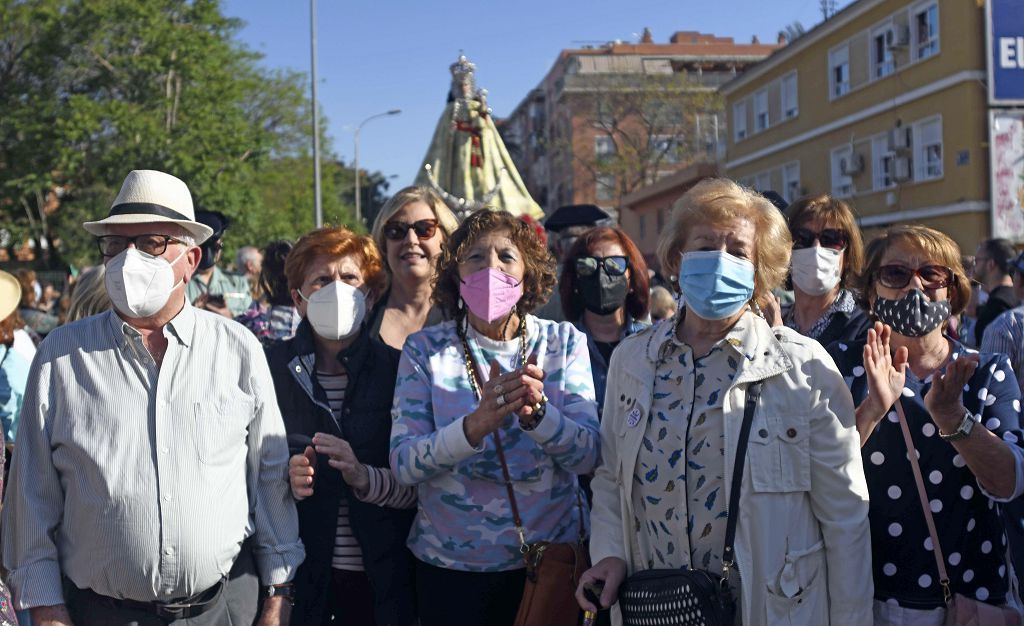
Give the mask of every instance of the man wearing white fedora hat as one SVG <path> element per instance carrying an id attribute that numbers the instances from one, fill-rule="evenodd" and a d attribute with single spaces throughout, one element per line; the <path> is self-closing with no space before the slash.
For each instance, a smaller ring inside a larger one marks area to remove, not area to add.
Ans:
<path id="1" fill-rule="evenodd" d="M 30 609 L 35 625 L 221 625 L 240 612 L 233 602 L 256 602 L 256 597 L 241 598 L 228 574 L 247 536 L 265 592 L 260 625 L 288 624 L 291 580 L 304 555 L 287 478 L 288 447 L 268 368 L 258 341 L 244 327 L 215 314 L 193 308 L 184 296 L 185 284 L 195 273 L 201 253 L 197 245 L 211 235 L 211 228 L 195 221 L 191 195 L 183 181 L 162 172 L 142 170 L 129 173 L 106 219 L 83 224 L 95 236 L 106 266 L 105 283 L 114 309 L 54 330 L 40 347 L 31 371 L 20 421 L 18 443 L 3 513 L 3 564 L 8 571 L 17 609 Z"/>

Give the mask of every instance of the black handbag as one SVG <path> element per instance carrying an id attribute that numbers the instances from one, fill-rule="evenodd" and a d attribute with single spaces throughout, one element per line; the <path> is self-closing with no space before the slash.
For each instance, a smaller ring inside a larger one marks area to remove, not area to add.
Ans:
<path id="1" fill-rule="evenodd" d="M 627 578 L 620 587 L 618 600 L 623 620 L 623 626 L 732 626 L 735 620 L 736 606 L 735 596 L 729 582 L 729 573 L 735 564 L 734 545 L 736 526 L 739 515 L 739 498 L 748 442 L 755 408 L 761 392 L 762 381 L 756 381 L 748 387 L 732 477 L 730 498 L 723 554 L 723 575 L 700 569 L 651 569 L 637 572 Z"/>

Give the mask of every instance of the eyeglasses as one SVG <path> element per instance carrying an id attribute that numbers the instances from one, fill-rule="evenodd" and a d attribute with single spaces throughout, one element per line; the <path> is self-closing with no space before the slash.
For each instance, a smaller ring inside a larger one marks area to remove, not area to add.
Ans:
<path id="1" fill-rule="evenodd" d="M 610 256 L 606 257 L 588 256 L 578 257 L 575 262 L 576 272 L 578 276 L 590 276 L 596 273 L 600 266 L 603 266 L 607 275 L 612 276 L 620 276 L 624 274 L 629 266 L 627 257 L 623 256 Z"/>
<path id="2" fill-rule="evenodd" d="M 105 258 L 115 256 L 125 250 L 131 242 L 137 250 L 153 256 L 160 256 L 165 252 L 169 243 L 185 244 L 185 242 L 170 236 L 154 234 L 144 234 L 132 237 L 116 235 L 110 235 L 100 236 L 96 238 L 98 249 Z"/>
<path id="3" fill-rule="evenodd" d="M 382 231 L 385 238 L 392 241 L 400 241 L 406 238 L 409 229 L 413 229 L 418 239 L 428 239 L 434 236 L 439 222 L 435 219 L 424 219 L 410 223 L 395 221 L 390 221 L 385 224 Z"/>
<path id="4" fill-rule="evenodd" d="M 879 283 L 883 286 L 890 289 L 901 289 L 907 286 L 915 275 L 921 279 L 922 286 L 926 289 L 938 289 L 947 287 L 953 282 L 955 275 L 951 268 L 935 264 L 924 265 L 916 269 L 912 269 L 902 265 L 891 264 L 882 266 L 878 269 L 877 275 Z"/>
<path id="5" fill-rule="evenodd" d="M 813 247 L 815 240 L 819 241 L 821 246 L 824 247 L 839 250 L 843 250 L 848 246 L 849 240 L 849 236 L 845 231 L 838 229 L 824 229 L 817 233 L 805 228 L 796 228 L 792 230 L 793 246 L 794 249 L 800 249 Z"/>

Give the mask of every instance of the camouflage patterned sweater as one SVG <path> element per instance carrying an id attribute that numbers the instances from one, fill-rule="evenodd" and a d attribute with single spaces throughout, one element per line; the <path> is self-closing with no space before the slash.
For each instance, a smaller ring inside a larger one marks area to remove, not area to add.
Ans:
<path id="1" fill-rule="evenodd" d="M 524 567 L 493 437 L 486 438 L 479 448 L 473 448 L 464 435 L 462 420 L 477 407 L 454 322 L 450 321 L 428 328 L 409 337 L 400 359 L 393 410 L 390 463 L 400 482 L 418 487 L 418 510 L 407 544 L 418 559 L 440 567 L 466 571 L 505 571 Z M 523 431 L 512 414 L 499 431 L 528 540 L 571 541 L 578 537 L 581 513 L 577 505 L 577 474 L 590 474 L 599 460 L 599 428 L 586 337 L 569 323 L 558 323 L 527 316 L 527 355 L 536 355 L 538 364 L 545 372 L 546 415 L 534 431 Z M 520 340 L 493 341 L 470 329 L 468 341 L 477 363 L 484 364 L 496 359 L 504 373 L 519 365 Z"/>

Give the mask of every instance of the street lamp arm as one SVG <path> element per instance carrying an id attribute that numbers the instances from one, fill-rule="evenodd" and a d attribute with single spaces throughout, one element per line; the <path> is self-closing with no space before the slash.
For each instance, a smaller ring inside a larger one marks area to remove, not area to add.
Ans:
<path id="1" fill-rule="evenodd" d="M 359 162 L 359 138 L 362 127 L 371 120 L 382 117 L 400 114 L 403 110 L 395 108 L 387 111 L 372 115 L 359 123 L 356 128 L 354 134 L 354 162 L 355 194 L 355 219 L 357 223 L 362 222 L 361 205 L 361 192 Z"/>

